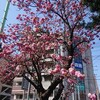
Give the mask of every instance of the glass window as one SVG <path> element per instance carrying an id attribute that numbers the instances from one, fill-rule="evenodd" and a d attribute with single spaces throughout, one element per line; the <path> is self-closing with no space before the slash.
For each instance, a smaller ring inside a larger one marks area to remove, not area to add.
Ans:
<path id="1" fill-rule="evenodd" d="M 23 82 L 16 82 L 16 86 L 19 86 L 20 85 L 21 87 L 22 83 Z"/>
<path id="2" fill-rule="evenodd" d="M 22 99 L 23 97 L 23 95 L 21 94 L 17 94 L 16 97 L 16 99 Z"/>

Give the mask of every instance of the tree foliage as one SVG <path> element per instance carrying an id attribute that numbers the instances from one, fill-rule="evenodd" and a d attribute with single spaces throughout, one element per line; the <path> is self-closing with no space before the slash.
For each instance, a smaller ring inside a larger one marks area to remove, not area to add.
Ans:
<path id="1" fill-rule="evenodd" d="M 1 81 L 6 83 L 12 80 L 17 76 L 19 76 L 23 77 L 31 83 L 37 91 L 39 96 L 41 100 L 48 100 L 48 99 L 53 92 L 54 89 L 59 85 L 57 93 L 53 99 L 54 100 L 58 100 L 64 88 L 66 88 L 66 91 L 64 92 L 68 97 L 74 90 L 75 86 L 77 83 L 77 78 L 81 80 L 82 79 L 84 78 L 84 73 L 81 73 L 75 69 L 74 64 L 74 58 L 79 56 L 77 55 L 81 55 L 88 49 L 89 49 L 95 37 L 99 37 L 99 30 L 97 26 L 93 29 L 92 30 L 84 28 L 83 23 L 85 18 L 88 14 L 88 11 L 86 14 L 86 9 L 88 8 L 82 5 L 82 2 L 75 0 L 23 0 L 11 0 L 11 3 L 18 6 L 19 9 L 23 9 L 26 13 L 22 15 L 20 14 L 16 17 L 20 22 L 20 23 L 10 26 L 9 27 L 8 34 L 4 33 L 0 35 L 1 40 L 2 38 L 3 46 L 3 50 L 0 54 L 0 58 L 1 57 L 7 61 L 7 62 L 6 66 L 2 68 L 2 65 L 0 68 L 1 68 L 0 73 Z M 42 81 L 43 73 L 47 74 L 48 75 L 52 75 L 53 79 L 50 86 L 46 89 L 43 86 Z M 27 72 L 32 78 L 32 80 L 27 77 Z M 62 82 L 66 80 L 67 86 Z M 61 48 L 61 52 L 57 52 Z M 76 47 L 78 50 L 78 52 L 76 52 Z M 52 54 L 50 51 L 53 50 Z"/>
<path id="2" fill-rule="evenodd" d="M 89 7 L 91 12 L 92 14 L 93 12 L 92 20 L 94 20 L 87 25 L 90 25 L 92 27 L 95 25 L 99 25 L 99 29 L 100 27 L 100 0 L 91 0 L 93 1 L 89 0 L 83 0 L 83 3 Z"/>

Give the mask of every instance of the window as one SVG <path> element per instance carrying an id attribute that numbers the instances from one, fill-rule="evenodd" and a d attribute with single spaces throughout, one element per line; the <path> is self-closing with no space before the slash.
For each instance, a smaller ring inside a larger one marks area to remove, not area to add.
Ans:
<path id="1" fill-rule="evenodd" d="M 23 95 L 21 94 L 16 94 L 16 99 L 22 99 L 23 97 Z"/>
<path id="2" fill-rule="evenodd" d="M 32 98 L 33 98 L 33 94 L 30 94 L 29 97 Z"/>
<path id="3" fill-rule="evenodd" d="M 15 82 L 16 86 L 21 86 L 22 84 L 22 82 L 16 82 L 16 84 Z"/>

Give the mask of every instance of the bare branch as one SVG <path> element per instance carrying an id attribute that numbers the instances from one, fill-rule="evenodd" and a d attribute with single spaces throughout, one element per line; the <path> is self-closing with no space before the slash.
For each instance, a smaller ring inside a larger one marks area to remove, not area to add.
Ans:
<path id="1" fill-rule="evenodd" d="M 35 88 L 36 89 L 38 90 L 38 85 L 37 85 L 30 79 L 26 76 L 24 75 L 22 75 L 26 80 L 32 84 Z"/>
<path id="2" fill-rule="evenodd" d="M 70 31 L 71 29 L 70 25 L 67 18 L 66 21 L 63 16 L 62 16 L 57 12 L 53 9 L 51 11 L 57 15 L 62 19 L 64 23 L 68 25 L 69 29 Z"/>
<path id="3" fill-rule="evenodd" d="M 77 43 L 73 48 L 74 51 L 76 47 L 81 44 L 85 42 L 89 42 L 88 41 L 82 40 L 82 41 Z"/>

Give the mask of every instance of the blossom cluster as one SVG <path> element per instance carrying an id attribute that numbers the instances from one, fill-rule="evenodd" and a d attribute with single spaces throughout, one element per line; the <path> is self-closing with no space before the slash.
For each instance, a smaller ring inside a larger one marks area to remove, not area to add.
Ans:
<path id="1" fill-rule="evenodd" d="M 88 92 L 88 96 L 90 100 L 97 100 L 96 94 L 94 92 L 93 94 L 89 93 Z"/>

